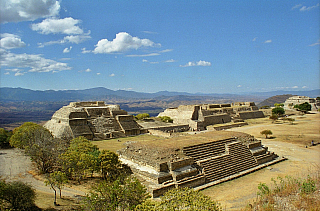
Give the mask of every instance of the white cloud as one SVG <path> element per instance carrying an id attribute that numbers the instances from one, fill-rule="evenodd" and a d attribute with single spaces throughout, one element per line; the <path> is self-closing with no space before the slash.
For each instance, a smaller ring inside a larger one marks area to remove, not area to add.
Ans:
<path id="1" fill-rule="evenodd" d="M 188 63 L 184 65 L 180 65 L 180 67 L 184 67 L 197 66 L 211 66 L 211 63 L 209 62 L 203 61 L 201 60 L 197 62 L 188 62 Z"/>
<path id="2" fill-rule="evenodd" d="M 160 62 L 148 62 L 151 64 L 158 64 Z"/>
<path id="3" fill-rule="evenodd" d="M 148 34 L 159 34 L 157 32 L 147 31 L 141 31 Z"/>
<path id="4" fill-rule="evenodd" d="M 116 75 L 113 73 L 108 76 L 113 77 Z"/>
<path id="5" fill-rule="evenodd" d="M 160 53 L 164 53 L 173 51 L 173 49 L 166 49 L 159 52 Z"/>
<path id="6" fill-rule="evenodd" d="M 308 88 L 307 86 L 304 86 L 302 87 L 303 89 Z"/>
<path id="7" fill-rule="evenodd" d="M 256 36 L 255 39 L 254 37 L 252 41 L 255 42 L 257 38 Z"/>
<path id="8" fill-rule="evenodd" d="M 126 57 L 144 57 L 153 56 L 157 56 L 161 54 L 157 53 L 150 53 L 150 54 L 136 55 L 126 55 Z"/>
<path id="9" fill-rule="evenodd" d="M 30 21 L 37 20 L 35 19 L 41 18 L 57 16 L 59 13 L 60 8 L 60 4 L 59 1 L 53 0 L 27 0 L 29 1 L 23 0 L 1 0 L 0 3 L 0 11 L 1 23 L 11 22 Z"/>
<path id="10" fill-rule="evenodd" d="M 86 48 L 82 48 L 81 50 L 83 51 L 81 52 L 85 54 L 86 53 L 91 53 L 91 50 L 86 50 Z"/>
<path id="11" fill-rule="evenodd" d="M 319 7 L 319 3 L 317 4 L 316 5 L 307 7 L 308 6 L 302 6 L 300 9 L 300 11 L 305 12 L 303 11 L 308 11 L 313 9 Z"/>
<path id="12" fill-rule="evenodd" d="M 312 47 L 313 46 L 319 45 L 320 44 L 320 40 L 318 40 L 318 42 L 308 45 Z"/>
<path id="13" fill-rule="evenodd" d="M 116 33 L 116 38 L 111 41 L 107 40 L 108 39 L 103 39 L 99 41 L 98 42 L 95 49 L 92 51 L 95 53 L 115 53 L 127 51 L 133 49 L 137 50 L 138 48 L 145 47 L 151 47 L 162 46 L 159 44 L 157 44 L 148 39 L 141 39 L 137 37 L 133 37 L 129 34 L 125 32 L 121 32 L 117 34 Z"/>
<path id="14" fill-rule="evenodd" d="M 164 61 L 168 63 L 176 62 L 174 59 L 171 59 L 169 60 Z"/>
<path id="15" fill-rule="evenodd" d="M 10 72 L 5 72 L 4 75 L 10 75 Z"/>
<path id="16" fill-rule="evenodd" d="M 43 20 L 41 23 L 31 25 L 31 29 L 35 31 L 39 31 L 42 34 L 48 34 L 52 33 L 55 34 L 59 34 L 57 33 L 72 35 L 77 34 L 81 34 L 85 33 L 83 31 L 77 24 L 81 23 L 81 21 L 79 20 L 73 19 L 72 17 L 68 17 L 63 19 L 58 19 L 52 18 Z"/>
<path id="17" fill-rule="evenodd" d="M 18 68 L 23 68 L 28 70 L 28 72 L 52 72 L 56 71 L 69 70 L 72 68 L 67 65 L 69 64 L 59 62 L 49 59 L 44 58 L 40 55 L 32 54 L 16 54 L 6 51 L 1 50 L 1 64 L 2 66 Z M 10 71 L 16 71 L 18 72 L 14 75 L 22 75 L 22 70 L 18 69 L 14 69 Z"/>
<path id="18" fill-rule="evenodd" d="M 298 86 L 294 86 L 291 88 L 295 89 L 300 88 Z"/>
<path id="19" fill-rule="evenodd" d="M 241 85 L 236 86 L 239 88 L 240 88 L 243 86 Z"/>
<path id="20" fill-rule="evenodd" d="M 302 7 L 302 4 L 298 4 L 296 5 L 291 8 L 292 10 Z"/>
<path id="21" fill-rule="evenodd" d="M 87 35 L 72 35 L 64 37 L 64 39 L 55 41 L 51 41 L 43 43 L 38 43 L 39 47 L 44 47 L 49 45 L 58 44 L 73 43 L 78 44 L 83 42 L 91 38 L 91 36 Z"/>
<path id="22" fill-rule="evenodd" d="M 19 36 L 12 34 L 7 33 L 3 33 L 2 35 L 1 33 L 0 47 L 7 49 L 9 49 L 25 47 L 26 45 L 20 38 Z"/>
<path id="23" fill-rule="evenodd" d="M 148 60 L 143 59 L 142 62 L 148 62 Z"/>
<path id="24" fill-rule="evenodd" d="M 25 72 L 19 72 L 15 73 L 15 76 L 21 76 L 25 74 Z"/>
<path id="25" fill-rule="evenodd" d="M 92 70 L 88 68 L 88 69 L 85 70 L 85 72 L 91 72 Z"/>
<path id="26" fill-rule="evenodd" d="M 271 43 L 273 41 L 271 40 L 267 40 L 263 43 Z"/>
<path id="27" fill-rule="evenodd" d="M 97 75 L 100 75 L 102 73 L 97 73 Z"/>
<path id="28" fill-rule="evenodd" d="M 71 51 L 72 47 L 71 45 L 70 48 L 65 48 L 63 51 L 63 53 L 69 53 Z"/>

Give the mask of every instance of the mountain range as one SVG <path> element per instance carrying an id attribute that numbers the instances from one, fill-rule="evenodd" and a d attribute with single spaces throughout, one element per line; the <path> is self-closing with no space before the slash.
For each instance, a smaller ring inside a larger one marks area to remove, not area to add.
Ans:
<path id="1" fill-rule="evenodd" d="M 261 101 L 269 97 L 277 95 L 282 95 L 286 94 L 307 96 L 311 97 L 315 97 L 320 96 L 320 89 L 308 91 L 283 91 L 261 92 L 253 93 L 231 94 L 214 94 L 216 93 L 208 94 L 198 93 L 176 92 L 162 91 L 154 93 L 147 93 L 123 90 L 118 90 L 116 91 L 102 87 L 80 90 L 47 90 L 43 91 L 26 89 L 22 88 L 18 88 L 2 87 L 0 90 L 0 101 L 41 101 L 45 102 L 66 101 L 78 101 L 101 100 L 126 100 L 149 99 L 163 100 L 167 99 L 176 100 L 190 100 L 211 98 L 212 99 L 216 98 L 219 99 L 234 99 L 251 98 L 256 100 Z"/>

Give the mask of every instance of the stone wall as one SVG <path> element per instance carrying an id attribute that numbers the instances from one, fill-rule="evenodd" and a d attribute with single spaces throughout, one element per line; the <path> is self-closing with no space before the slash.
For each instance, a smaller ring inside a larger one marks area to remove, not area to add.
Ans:
<path id="1" fill-rule="evenodd" d="M 251 111 L 247 112 L 239 112 L 239 117 L 242 119 L 250 119 L 259 118 L 263 118 L 264 116 L 263 112 L 261 111 Z"/>

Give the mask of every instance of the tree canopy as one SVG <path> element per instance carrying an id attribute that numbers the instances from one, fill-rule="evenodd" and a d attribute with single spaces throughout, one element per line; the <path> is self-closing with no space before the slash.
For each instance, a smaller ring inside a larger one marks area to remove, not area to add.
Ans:
<path id="1" fill-rule="evenodd" d="M 85 210 L 105 211 L 106 210 L 114 211 L 119 210 L 132 210 L 139 204 L 143 202 L 150 197 L 145 188 L 136 178 L 130 176 L 124 178 L 120 177 L 116 180 L 112 182 L 104 181 L 94 185 L 92 189 L 89 194 L 85 197 L 83 202 L 84 204 Z"/>
<path id="2" fill-rule="evenodd" d="M 281 107 L 276 107 L 272 109 L 272 114 L 274 114 L 278 116 L 280 116 L 284 114 L 285 114 L 285 110 Z"/>
<path id="3" fill-rule="evenodd" d="M 137 115 L 134 117 L 138 120 L 145 119 L 145 118 L 149 118 L 151 116 L 147 113 L 142 113 Z"/>
<path id="4" fill-rule="evenodd" d="M 273 134 L 271 130 L 264 130 L 260 132 L 260 134 L 265 135 L 266 138 L 268 138 L 268 135 L 272 135 Z"/>
<path id="5" fill-rule="evenodd" d="M 304 112 L 311 111 L 311 105 L 307 102 L 304 103 L 295 105 L 294 108 L 296 108 L 301 111 Z"/>
<path id="6" fill-rule="evenodd" d="M 3 181 L 5 180 L 0 180 L 0 209 L 3 210 L 9 209 L 18 210 L 35 210 L 36 206 L 35 205 L 36 194 L 34 189 L 28 184 L 26 184 L 20 181 L 8 182 Z"/>
<path id="7" fill-rule="evenodd" d="M 189 188 L 184 188 L 180 189 L 174 189 L 170 190 L 160 197 L 161 201 L 150 201 L 148 200 L 141 204 L 137 206 L 135 210 L 138 211 L 143 210 L 147 211 L 148 210 L 152 211 L 161 210 L 165 211 L 178 210 L 182 210 L 205 211 L 216 211 L 223 210 L 219 206 L 217 202 L 214 201 L 209 197 L 199 192 Z"/>
<path id="8" fill-rule="evenodd" d="M 9 141 L 10 143 L 10 137 L 12 136 L 12 132 L 10 131 L 8 131 L 2 128 L 0 128 L 0 148 L 4 147 L 8 147 L 10 146 Z"/>
<path id="9" fill-rule="evenodd" d="M 52 171 L 55 164 L 60 153 L 65 150 L 65 145 L 58 139 L 54 139 L 50 131 L 43 127 L 34 123 L 28 122 L 13 130 L 13 134 L 10 139 L 10 145 L 22 149 L 24 149 L 26 154 L 30 156 L 32 160 L 37 164 L 37 166 L 41 173 L 48 173 Z"/>

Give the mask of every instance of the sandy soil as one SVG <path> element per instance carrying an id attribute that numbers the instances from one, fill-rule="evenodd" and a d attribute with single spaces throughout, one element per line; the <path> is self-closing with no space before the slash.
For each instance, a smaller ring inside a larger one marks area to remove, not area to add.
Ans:
<path id="1" fill-rule="evenodd" d="M 273 124 L 267 120 L 260 120 L 261 122 L 255 122 L 244 127 L 230 129 L 233 131 L 245 132 L 255 136 L 257 138 L 262 140 L 262 144 L 269 147 L 269 150 L 274 152 L 289 159 L 287 160 L 258 171 L 242 177 L 216 186 L 211 187 L 202 191 L 204 194 L 208 195 L 219 202 L 224 209 L 229 210 L 238 210 L 244 207 L 249 203 L 256 199 L 257 187 L 260 182 L 272 185 L 271 178 L 284 177 L 287 175 L 299 177 L 304 177 L 309 174 L 320 171 L 320 143 L 319 145 L 306 148 L 306 145 L 309 145 L 311 141 L 320 142 L 320 126 L 320 113 L 302 116 L 296 116 L 295 126 L 288 123 L 280 124 Z M 265 129 L 270 129 L 273 133 L 273 139 L 265 139 L 259 132 Z"/>

